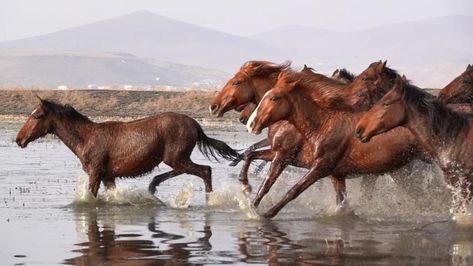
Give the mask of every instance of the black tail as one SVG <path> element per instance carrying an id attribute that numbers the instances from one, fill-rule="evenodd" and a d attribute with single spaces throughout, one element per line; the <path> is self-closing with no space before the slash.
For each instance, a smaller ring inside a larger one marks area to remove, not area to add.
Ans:
<path id="1" fill-rule="evenodd" d="M 196 122 L 197 126 L 198 134 L 198 139 L 197 143 L 200 151 L 203 155 L 209 159 L 211 159 L 210 156 L 212 156 L 215 160 L 219 161 L 217 155 L 227 160 L 234 160 L 240 156 L 238 152 L 233 149 L 224 142 L 219 140 L 208 137 L 203 131 L 202 127 Z"/>

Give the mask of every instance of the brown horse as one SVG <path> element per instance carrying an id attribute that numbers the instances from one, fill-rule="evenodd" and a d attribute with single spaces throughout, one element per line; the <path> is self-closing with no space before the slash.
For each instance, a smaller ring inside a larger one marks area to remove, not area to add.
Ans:
<path id="1" fill-rule="evenodd" d="M 271 144 L 271 149 L 267 149 L 254 151 L 257 147 L 252 146 L 250 152 L 244 152 L 245 162 L 242 168 L 239 179 L 244 191 L 249 191 L 250 189 L 248 182 L 248 170 L 252 160 L 259 159 L 267 161 L 272 161 L 268 176 L 265 178 L 273 180 L 277 179 L 287 165 L 308 168 L 310 165 L 310 160 L 311 146 L 306 144 L 303 137 L 294 126 L 284 120 L 271 126 L 268 131 L 268 139 Z M 288 69 L 289 64 L 278 65 L 273 63 L 262 61 L 250 61 L 242 66 L 237 74 L 231 79 L 227 83 L 220 93 L 215 97 L 213 102 L 210 107 L 211 112 L 217 115 L 222 115 L 228 110 L 238 108 L 249 103 L 258 103 L 262 96 L 276 83 L 278 75 L 281 71 Z M 305 66 L 300 73 L 314 78 L 321 81 L 327 86 L 333 86 L 341 90 L 346 86 L 342 83 L 319 74 L 314 73 L 312 69 Z M 338 177 L 333 177 L 332 180 L 337 196 L 337 203 L 342 203 L 345 194 L 345 185 Z M 253 203 L 256 207 L 267 192 L 267 186 L 261 185 Z M 264 140 L 256 144 L 266 144 Z M 263 184 L 268 183 L 265 180 Z"/>
<path id="2" fill-rule="evenodd" d="M 339 180 L 338 184 L 345 186 L 345 178 L 350 175 L 357 174 L 379 174 L 397 169 L 404 165 L 420 154 L 415 138 L 406 130 L 400 129 L 390 133 L 370 144 L 370 147 L 364 146 L 356 139 L 353 133 L 357 122 L 362 113 L 350 111 L 351 107 L 345 101 L 345 91 L 329 86 L 323 86 L 320 81 L 305 77 L 298 73 L 289 71 L 282 71 L 275 87 L 266 94 L 249 120 L 247 126 L 249 131 L 256 134 L 260 133 L 262 129 L 282 120 L 286 120 L 293 124 L 304 136 L 313 148 L 306 156 L 310 157 L 311 164 L 308 172 L 284 197 L 281 201 L 265 213 L 265 217 L 273 217 L 289 202 L 295 198 L 312 184 L 321 178 L 331 175 Z M 269 178 L 263 185 L 265 190 L 269 190 L 276 179 Z"/>
<path id="3" fill-rule="evenodd" d="M 465 71 L 460 75 L 453 80 L 439 92 L 439 96 L 438 97 L 442 102 L 446 104 L 451 103 L 473 103 L 473 65 L 468 65 Z"/>
<path id="4" fill-rule="evenodd" d="M 356 136 L 364 143 L 379 138 L 400 126 L 408 129 L 422 146 L 432 157 L 442 170 L 447 184 L 461 188 L 461 200 L 456 200 L 455 211 L 465 211 L 465 204 L 472 198 L 473 186 L 473 132 L 472 119 L 451 110 L 439 101 L 420 89 L 406 82 L 398 77 L 392 90 L 388 93 L 361 118 L 356 127 Z"/>
<path id="5" fill-rule="evenodd" d="M 149 186 L 150 192 L 154 194 L 156 186 L 165 180 L 184 173 L 198 176 L 204 181 L 206 192 L 212 192 L 211 170 L 209 166 L 196 164 L 190 160 L 190 156 L 196 144 L 204 155 L 208 158 L 212 156 L 216 159 L 216 154 L 228 160 L 234 159 L 239 154 L 223 142 L 206 136 L 197 121 L 185 115 L 174 113 L 167 113 L 129 122 L 112 121 L 101 123 L 95 123 L 68 105 L 63 105 L 50 101 L 40 99 L 40 103 L 33 111 L 17 135 L 16 142 L 20 147 L 24 148 L 32 141 L 49 134 L 55 135 L 80 159 L 83 169 L 89 176 L 89 189 L 95 197 L 97 195 L 101 180 L 107 189 L 115 188 L 115 177 L 133 177 L 147 173 L 157 166 L 162 161 L 174 169 L 154 177 Z"/>
<path id="6" fill-rule="evenodd" d="M 252 107 L 257 105 L 264 94 L 267 91 L 274 85 L 280 72 L 289 67 L 290 63 L 277 64 L 266 61 L 250 61 L 245 63 L 235 75 L 228 81 L 224 87 L 214 98 L 212 103 L 209 108 L 212 114 L 220 117 L 226 112 L 233 109 L 239 110 L 243 109 L 246 114 L 252 111 Z M 239 160 L 235 160 L 231 165 L 235 165 L 242 159 L 246 160 L 238 177 L 244 192 L 252 190 L 248 183 L 248 170 L 253 160 L 259 159 L 267 161 L 272 161 L 279 154 L 285 154 L 282 160 L 290 162 L 297 161 L 297 151 L 301 150 L 303 138 L 288 122 L 282 122 L 271 127 L 268 132 L 268 138 L 254 144 L 246 151 L 242 155 Z M 269 145 L 273 148 L 256 151 L 255 150 Z M 303 165 L 303 162 L 292 164 L 295 165 Z M 306 71 L 310 70 L 307 67 Z"/>

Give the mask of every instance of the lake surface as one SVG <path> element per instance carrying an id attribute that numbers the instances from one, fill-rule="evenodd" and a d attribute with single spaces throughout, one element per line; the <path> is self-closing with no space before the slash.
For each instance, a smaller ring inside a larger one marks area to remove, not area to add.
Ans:
<path id="1" fill-rule="evenodd" d="M 460 223 L 452 221 L 450 192 L 446 188 L 436 167 L 416 162 L 406 175 L 407 190 L 396 184 L 388 173 L 379 177 L 371 198 L 362 193 L 360 178 L 347 180 L 348 204 L 341 210 L 336 210 L 334 193 L 329 178 L 317 183 L 288 205 L 272 220 L 261 219 L 259 215 L 276 203 L 293 184 L 305 173 L 304 169 L 288 168 L 256 211 L 250 206 L 255 193 L 246 195 L 240 191 L 237 177 L 241 164 L 236 167 L 229 167 L 227 162 L 208 162 L 196 149 L 192 158 L 198 163 L 212 165 L 214 190 L 206 200 L 202 182 L 196 177 L 184 175 L 164 182 L 158 189 L 155 198 L 146 191 L 152 176 L 169 169 L 164 164 L 148 175 L 134 179 L 117 180 L 117 189 L 109 192 L 100 189 L 98 199 L 93 199 L 86 190 L 87 178 L 77 158 L 58 139 L 47 137 L 32 143 L 25 149 L 20 149 L 13 141 L 21 124 L 0 122 L 0 265 L 120 265 L 194 264 L 296 264 L 337 265 L 341 264 L 386 265 L 473 265 L 473 227 L 468 225 L 473 220 L 467 217 Z M 225 141 L 234 148 L 243 148 L 263 137 L 249 135 L 243 126 L 238 124 L 201 121 L 207 134 Z M 255 192 L 266 172 L 267 166 L 262 173 L 249 175 Z"/>

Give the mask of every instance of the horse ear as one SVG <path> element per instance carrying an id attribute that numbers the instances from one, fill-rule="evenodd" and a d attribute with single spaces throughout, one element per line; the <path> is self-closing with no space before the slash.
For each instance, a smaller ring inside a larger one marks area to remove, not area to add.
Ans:
<path id="1" fill-rule="evenodd" d="M 407 78 L 403 73 L 402 78 L 403 82 L 407 82 Z"/>
<path id="2" fill-rule="evenodd" d="M 472 70 L 473 69 L 473 65 L 470 64 L 468 65 L 466 70 Z"/>
<path id="3" fill-rule="evenodd" d="M 308 67 L 305 63 L 302 70 L 303 70 L 303 71 L 308 69 Z"/>
<path id="4" fill-rule="evenodd" d="M 333 77 L 339 73 L 340 71 L 341 70 L 337 69 L 332 73 L 332 77 Z"/>
<path id="5" fill-rule="evenodd" d="M 45 101 L 37 94 L 35 94 L 35 96 L 39 101 L 41 104 Z"/>
<path id="6" fill-rule="evenodd" d="M 387 61 L 386 59 L 383 63 L 383 61 L 379 61 L 379 63 L 376 68 L 378 72 L 382 72 L 385 68 Z"/>

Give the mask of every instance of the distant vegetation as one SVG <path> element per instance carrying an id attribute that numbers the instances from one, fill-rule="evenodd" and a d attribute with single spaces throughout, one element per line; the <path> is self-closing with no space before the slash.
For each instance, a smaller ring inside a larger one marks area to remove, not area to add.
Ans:
<path id="1" fill-rule="evenodd" d="M 85 115 L 94 117 L 105 116 L 130 117 L 140 117 L 152 115 L 167 111 L 171 111 L 183 113 L 195 118 L 209 118 L 208 107 L 215 92 L 190 91 L 186 92 L 139 91 L 115 91 L 109 90 L 105 91 L 93 90 L 73 90 L 69 91 L 47 90 L 36 91 L 28 90 L 0 90 L 0 98 L 3 102 L 0 106 L 0 115 L 29 115 L 36 105 L 38 101 L 35 95 L 38 95 L 43 98 L 53 99 L 63 104 L 69 104 Z M 236 118 L 236 112 L 230 112 L 227 117 Z"/>

